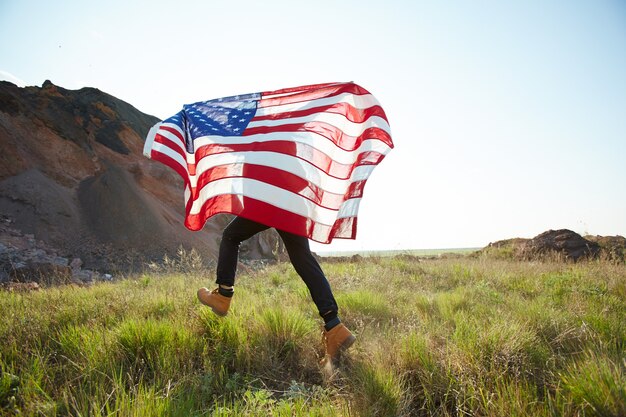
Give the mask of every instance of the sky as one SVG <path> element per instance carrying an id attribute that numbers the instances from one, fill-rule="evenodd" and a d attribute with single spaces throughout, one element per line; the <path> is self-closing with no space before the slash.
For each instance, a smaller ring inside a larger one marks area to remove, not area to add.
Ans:
<path id="1" fill-rule="evenodd" d="M 582 234 L 626 235 L 626 2 L 620 0 L 434 1 L 236 1 L 64 1 L 0 0 L 0 78 L 21 85 L 40 85 L 47 79 L 65 88 L 96 87 L 162 119 L 177 113 L 183 104 L 220 97 L 324 82 L 355 81 L 376 96 L 385 110 L 391 126 L 395 147 L 368 179 L 359 213 L 357 240 L 336 240 L 330 245 L 312 244 L 316 251 L 482 247 L 493 241 L 515 237 L 529 238 L 550 229 L 568 228 Z"/>

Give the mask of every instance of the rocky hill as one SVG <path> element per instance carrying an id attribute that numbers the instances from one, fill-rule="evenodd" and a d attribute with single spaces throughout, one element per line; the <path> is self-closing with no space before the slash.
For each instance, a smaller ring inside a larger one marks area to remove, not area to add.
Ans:
<path id="1" fill-rule="evenodd" d="M 221 231 L 230 218 L 225 215 L 213 217 L 201 232 L 191 232 L 183 226 L 184 209 L 181 179 L 172 170 L 141 155 L 144 139 L 149 129 L 159 119 L 143 113 L 129 104 L 95 88 L 68 90 L 46 81 L 42 87 L 20 88 L 8 82 L 0 82 L 0 219 L 6 227 L 0 231 L 0 257 L 15 249 L 16 235 L 27 236 L 30 240 L 40 241 L 62 258 L 80 258 L 86 267 L 104 271 L 135 266 L 147 260 L 159 260 L 166 254 L 173 255 L 181 245 L 188 249 L 194 248 L 208 258 L 216 257 Z M 278 236 L 271 231 L 250 240 L 242 250 L 242 256 L 250 258 L 272 258 Z"/>

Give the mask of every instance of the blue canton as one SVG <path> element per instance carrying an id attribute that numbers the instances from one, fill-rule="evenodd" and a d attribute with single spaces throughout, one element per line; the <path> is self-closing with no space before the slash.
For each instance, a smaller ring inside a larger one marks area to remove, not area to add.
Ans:
<path id="1" fill-rule="evenodd" d="M 260 93 L 254 93 L 205 101 L 184 105 L 182 111 L 163 122 L 177 124 L 185 133 L 185 144 L 188 152 L 193 153 L 195 148 L 193 142 L 196 138 L 206 136 L 240 136 L 256 113 L 257 104 L 260 97 Z"/>

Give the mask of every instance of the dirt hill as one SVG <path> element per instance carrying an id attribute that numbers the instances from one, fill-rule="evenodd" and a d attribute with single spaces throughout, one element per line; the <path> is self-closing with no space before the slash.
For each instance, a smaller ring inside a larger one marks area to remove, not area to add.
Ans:
<path id="1" fill-rule="evenodd" d="M 188 249 L 194 248 L 210 259 L 216 256 L 221 231 L 230 219 L 225 215 L 213 217 L 201 232 L 191 232 L 184 227 L 182 181 L 172 170 L 143 156 L 142 151 L 145 137 L 149 129 L 159 119 L 143 113 L 127 103 L 97 89 L 66 90 L 47 81 L 40 87 L 20 88 L 8 82 L 0 82 L 0 213 L 4 222 L 23 233 L 31 235 L 57 250 L 60 255 L 71 258 L 80 256 L 86 267 L 98 269 L 118 268 L 146 260 L 159 260 L 166 254 L 174 255 L 181 244 Z M 247 243 L 241 253 L 249 258 L 272 258 L 278 235 L 267 232 Z"/>

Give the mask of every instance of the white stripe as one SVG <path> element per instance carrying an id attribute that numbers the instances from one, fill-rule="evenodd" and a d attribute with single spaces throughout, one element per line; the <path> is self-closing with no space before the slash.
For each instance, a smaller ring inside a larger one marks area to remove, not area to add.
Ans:
<path id="1" fill-rule="evenodd" d="M 145 157 L 151 158 L 151 152 L 153 148 L 153 145 L 155 138 L 156 135 L 159 130 L 161 123 L 159 122 L 154 125 L 150 130 L 146 138 L 145 145 L 144 143 L 143 153 Z"/>
<path id="2" fill-rule="evenodd" d="M 191 196 L 191 190 L 189 186 L 187 185 L 185 185 L 184 192 L 184 199 L 185 205 L 186 207 L 186 202 L 188 201 Z"/>
<path id="3" fill-rule="evenodd" d="M 248 178 L 226 178 L 206 184 L 199 193 L 199 198 L 193 202 L 190 213 L 192 215 L 198 215 L 204 202 L 215 196 L 231 194 L 244 196 L 265 202 L 281 209 L 309 218 L 315 222 L 332 226 L 337 219 L 343 217 L 353 217 L 357 215 L 359 203 L 360 198 L 347 200 L 339 210 L 333 210 L 322 207 L 305 198 L 276 186 Z"/>
<path id="4" fill-rule="evenodd" d="M 357 216 L 358 211 L 361 200 L 361 198 L 353 198 L 345 201 L 341 206 L 339 210 L 337 218 L 353 217 Z"/>
<path id="5" fill-rule="evenodd" d="M 339 114 L 322 112 L 302 117 L 290 118 L 274 120 L 265 120 L 253 121 L 248 124 L 247 129 L 255 127 L 270 126 L 278 126 L 288 124 L 292 124 L 312 122 L 324 122 L 336 127 L 345 133 L 351 136 L 358 136 L 363 133 L 366 129 L 373 127 L 377 127 L 385 131 L 390 134 L 390 128 L 386 120 L 378 116 L 373 116 L 361 123 L 356 123 L 349 120 L 344 116 Z"/>
<path id="6" fill-rule="evenodd" d="M 366 109 L 380 104 L 373 95 L 369 94 L 363 95 L 357 95 L 350 93 L 343 93 L 336 96 L 325 98 L 310 100 L 294 103 L 259 108 L 254 116 L 263 116 L 286 112 L 290 112 L 315 108 L 316 107 L 326 106 L 339 103 L 347 103 L 358 109 Z"/>
<path id="7" fill-rule="evenodd" d="M 181 151 L 186 151 L 186 149 L 183 143 L 178 136 L 166 130 L 161 130 L 157 133 L 161 136 L 175 143 Z"/>
<path id="8" fill-rule="evenodd" d="M 386 155 L 391 149 L 388 145 L 378 139 L 372 138 L 365 139 L 358 148 L 352 151 L 345 150 L 337 146 L 324 136 L 314 132 L 279 132 L 275 133 L 260 134 L 245 136 L 231 136 L 227 137 L 219 136 L 206 136 L 197 138 L 194 142 L 196 150 L 204 146 L 215 144 L 231 145 L 236 144 L 245 144 L 257 142 L 280 141 L 284 141 L 300 143 L 312 147 L 325 154 L 335 161 L 342 164 L 352 164 L 357 160 L 359 155 L 364 152 L 373 151 Z"/>
<path id="9" fill-rule="evenodd" d="M 271 152 L 253 152 L 234 152 L 211 155 L 204 158 L 196 165 L 196 176 L 190 176 L 190 180 L 192 187 L 196 187 L 198 178 L 204 172 L 214 167 L 218 166 L 242 163 L 259 165 L 274 168 L 291 173 L 299 177 L 307 180 L 323 190 L 337 194 L 344 195 L 351 182 L 367 179 L 376 165 L 364 165 L 356 167 L 352 172 L 351 177 L 346 179 L 339 179 L 331 176 L 322 170 L 298 158 L 292 156 Z"/>

